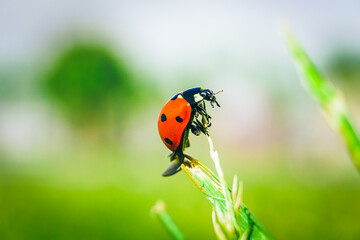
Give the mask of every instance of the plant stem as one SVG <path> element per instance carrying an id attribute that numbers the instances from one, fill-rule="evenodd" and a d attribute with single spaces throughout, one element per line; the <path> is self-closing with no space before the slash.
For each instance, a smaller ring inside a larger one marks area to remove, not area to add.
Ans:
<path id="1" fill-rule="evenodd" d="M 348 113 L 343 95 L 343 94 L 322 76 L 309 57 L 295 38 L 295 37 L 291 35 L 289 31 L 285 31 L 285 37 L 289 49 L 293 55 L 295 61 L 302 75 L 305 87 L 320 105 L 328 122 L 340 135 L 343 141 L 346 146 L 356 168 L 360 173 L 360 141 Z"/>
<path id="2" fill-rule="evenodd" d="M 163 225 L 173 239 L 180 240 L 184 240 L 185 238 L 181 231 L 179 229 L 170 216 L 166 211 L 165 204 L 163 201 L 157 201 L 155 205 L 154 205 L 152 209 L 152 213 L 156 216 Z"/>

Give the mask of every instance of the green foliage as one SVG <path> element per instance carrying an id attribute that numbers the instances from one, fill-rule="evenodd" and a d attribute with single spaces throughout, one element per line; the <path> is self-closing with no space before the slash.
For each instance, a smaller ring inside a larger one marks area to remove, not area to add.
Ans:
<path id="1" fill-rule="evenodd" d="M 110 164 L 114 152 L 103 154 L 100 163 L 94 149 L 89 149 L 86 163 L 80 164 L 83 160 L 78 156 L 60 155 L 50 158 L 48 162 L 58 162 L 52 166 L 36 163 L 33 156 L 28 155 L 21 158 L 28 165 L 22 164 L 19 169 L 19 159 L 9 159 L 2 155 L 0 159 L 0 239 L 161 239 L 168 239 L 167 234 L 159 223 L 148 214 L 150 208 L 159 197 L 167 202 L 168 211 L 188 239 L 215 239 L 211 221 L 211 206 L 198 190 L 190 184 L 185 174 L 181 172 L 172 178 L 166 179 L 160 177 L 163 161 L 157 154 L 151 154 L 147 152 L 131 153 L 117 157 L 117 159 L 131 159 L 133 169 L 127 164 Z M 285 167 L 292 156 L 284 157 L 268 154 L 261 159 L 246 156 L 246 162 L 255 162 L 259 164 L 245 164 L 244 156 L 232 156 L 229 149 L 225 149 L 222 159 L 239 159 L 239 161 L 222 161 L 225 172 L 237 172 L 246 184 L 244 188 L 244 201 L 265 227 L 279 239 L 326 239 L 330 240 L 341 239 L 359 239 L 360 233 L 359 223 L 360 206 L 355 203 L 360 201 L 360 183 L 358 177 L 350 166 L 339 172 L 339 168 L 330 164 L 298 170 L 301 180 Z M 267 170 L 259 171 L 260 165 Z M 8 159 L 5 165 L 1 160 Z M 323 162 L 330 160 L 324 157 Z"/>
<path id="2" fill-rule="evenodd" d="M 217 151 L 216 152 L 210 137 L 208 137 L 210 148 L 210 154 L 215 166 L 217 173 L 217 175 L 204 165 L 194 159 L 194 160 L 190 166 L 183 165 L 182 168 L 197 187 L 202 191 L 213 206 L 213 223 L 218 239 L 264 239 L 273 239 L 272 237 L 251 213 L 242 201 L 242 184 L 238 182 L 237 177 L 234 178 L 232 190 L 229 189 L 224 176 Z"/>
<path id="3" fill-rule="evenodd" d="M 181 165 L 181 167 L 191 180 L 202 192 L 210 202 L 213 208 L 213 213 L 212 213 L 214 229 L 218 239 L 224 240 L 249 239 L 260 240 L 273 239 L 272 237 L 251 213 L 248 209 L 242 202 L 242 186 L 241 182 L 239 183 L 236 176 L 234 178 L 232 190 L 229 189 L 224 177 L 217 151 L 216 152 L 210 137 L 208 137 L 210 148 L 210 154 L 215 166 L 217 173 L 217 175 L 200 162 L 187 155 L 185 156 L 192 161 Z M 161 208 L 156 212 L 158 212 L 157 216 L 171 235 L 176 239 L 182 239 L 181 233 L 168 215 Z M 165 214 L 165 219 L 160 217 L 160 213 Z M 153 209 L 159 209 L 156 205 Z M 171 229 L 175 229 L 177 231 L 171 231 Z"/>
<path id="4" fill-rule="evenodd" d="M 360 80 L 360 53 L 353 50 L 348 49 L 340 49 L 334 53 L 330 59 L 328 66 L 329 72 L 333 74 L 344 86 L 348 85 L 350 87 L 355 87 L 358 91 Z"/>
<path id="5" fill-rule="evenodd" d="M 312 96 L 317 100 L 325 114 L 328 121 L 333 128 L 339 132 L 345 144 L 356 167 L 360 172 L 360 140 L 350 119 L 342 93 L 329 82 L 325 80 L 304 50 L 294 37 L 287 32 L 286 38 L 289 48 L 292 53 L 302 75 L 304 84 Z"/>
<path id="6" fill-rule="evenodd" d="M 150 219 L 143 215 L 140 216 L 140 212 L 144 212 L 151 205 L 147 205 L 146 198 L 133 194 L 113 186 L 101 186 L 89 189 L 80 187 L 68 186 L 67 188 L 46 184 L 44 180 L 36 179 L 31 177 L 8 175 L 4 179 L 4 174 L 1 178 L 0 189 L 0 208 L 1 212 L 0 221 L 0 239 L 143 239 L 148 237 L 150 232 L 157 237 L 164 237 L 161 231 L 155 228 L 149 223 Z"/>
<path id="7" fill-rule="evenodd" d="M 108 115 L 117 115 L 121 118 L 125 116 L 121 111 L 128 108 L 132 105 L 132 100 L 135 94 L 135 89 L 132 78 L 127 67 L 116 59 L 109 48 L 100 45 L 79 43 L 74 45 L 61 54 L 44 80 L 44 86 L 46 91 L 54 102 L 59 106 L 72 123 L 78 126 L 103 123 L 107 119 Z"/>

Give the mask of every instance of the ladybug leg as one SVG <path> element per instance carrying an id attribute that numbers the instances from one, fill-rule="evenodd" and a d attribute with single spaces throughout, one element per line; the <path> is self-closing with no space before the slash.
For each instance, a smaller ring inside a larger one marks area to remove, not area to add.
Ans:
<path id="1" fill-rule="evenodd" d="M 202 106 L 201 106 L 206 113 L 206 105 L 204 101 L 202 102 Z"/>
<path id="2" fill-rule="evenodd" d="M 196 103 L 194 107 L 195 107 L 195 111 L 202 115 L 206 115 L 210 117 L 208 118 L 212 118 L 207 114 L 205 107 L 205 105 L 202 99 L 201 101 L 197 102 Z"/>
<path id="3" fill-rule="evenodd" d="M 195 118 L 194 123 L 196 126 L 198 130 L 199 130 L 206 135 L 208 135 L 208 131 L 206 126 L 197 119 L 196 120 Z"/>
<path id="4" fill-rule="evenodd" d="M 185 147 L 188 148 L 190 147 L 190 143 L 189 139 L 186 139 L 186 142 Z"/>
<path id="5" fill-rule="evenodd" d="M 205 118 L 208 123 L 211 118 L 211 116 L 207 114 L 206 110 L 202 107 L 200 105 L 196 105 L 195 107 L 195 111 L 200 115 Z"/>
<path id="6" fill-rule="evenodd" d="M 213 109 L 214 107 L 214 103 L 219 107 L 220 107 L 219 103 L 215 100 L 211 101 L 209 101 L 211 106 L 212 106 Z"/>
<path id="7" fill-rule="evenodd" d="M 191 128 L 191 131 L 194 135 L 199 136 L 201 132 L 197 126 L 198 125 L 192 124 L 190 128 Z"/>
<path id="8" fill-rule="evenodd" d="M 215 100 L 216 105 L 219 107 L 220 107 L 220 104 Z"/>
<path id="9" fill-rule="evenodd" d="M 211 123 L 209 119 L 206 119 L 203 115 L 201 121 L 202 125 L 206 128 L 209 128 L 211 125 Z"/>
<path id="10" fill-rule="evenodd" d="M 200 131 L 206 135 L 208 135 L 208 129 L 211 125 L 210 121 L 211 117 L 211 116 L 207 114 L 206 110 L 206 106 L 203 99 L 194 105 L 195 115 L 195 119 L 192 124 L 196 126 L 191 126 L 191 129 L 194 134 L 198 136 L 198 133 L 196 133 Z M 201 116 L 201 121 L 197 118 L 200 116 Z M 211 105 L 213 105 L 213 102 L 210 101 Z"/>

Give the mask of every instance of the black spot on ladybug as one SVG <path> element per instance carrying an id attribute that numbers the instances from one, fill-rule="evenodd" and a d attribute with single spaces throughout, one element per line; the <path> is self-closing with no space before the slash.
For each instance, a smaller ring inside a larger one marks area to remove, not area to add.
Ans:
<path id="1" fill-rule="evenodd" d="M 171 98 L 171 100 L 175 100 L 178 96 L 180 93 L 179 93 L 175 95 Z"/>
<path id="2" fill-rule="evenodd" d="M 163 140 L 166 140 L 164 141 L 170 145 L 174 144 L 173 143 L 170 139 L 166 138 Z"/>
<path id="3" fill-rule="evenodd" d="M 163 122 L 167 120 L 166 116 L 167 115 L 163 114 L 161 116 L 161 121 Z"/>
<path id="4" fill-rule="evenodd" d="M 180 123 L 184 121 L 183 120 L 181 117 L 177 116 L 176 119 L 176 121 Z"/>

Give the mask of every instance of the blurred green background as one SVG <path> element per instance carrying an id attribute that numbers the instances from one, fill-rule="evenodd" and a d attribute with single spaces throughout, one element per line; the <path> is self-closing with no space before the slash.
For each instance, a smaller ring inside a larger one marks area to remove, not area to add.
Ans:
<path id="1" fill-rule="evenodd" d="M 36 1 L 20 1 L 1 2 L 0 16 L 0 239 L 169 239 L 168 235 L 159 223 L 149 215 L 151 207 L 158 199 L 164 200 L 171 215 L 189 239 L 214 239 L 210 205 L 182 171 L 169 179 L 160 176 L 168 164 L 168 151 L 159 138 L 157 131 L 158 114 L 164 103 L 177 92 L 197 86 L 224 91 L 217 98 L 222 107 L 208 110 L 214 122 L 210 132 L 229 182 L 236 173 L 244 184 L 243 201 L 264 226 L 278 239 L 360 239 L 360 185 L 359 176 L 337 135 L 330 129 L 315 103 L 302 88 L 296 69 L 279 33 L 279 19 L 286 19 L 318 66 L 345 94 L 355 123 L 360 127 L 360 39 L 358 11 L 360 4 L 353 1 L 303 1 L 295 3 L 256 1 L 198 2 L 194 3 L 150 1 Z M 191 148 L 186 152 L 212 168 L 206 138 L 190 136 Z"/>

